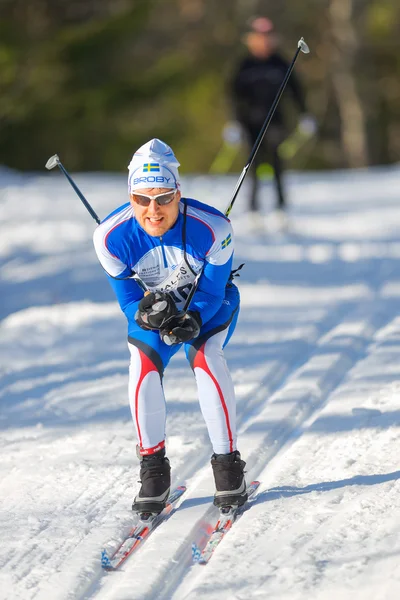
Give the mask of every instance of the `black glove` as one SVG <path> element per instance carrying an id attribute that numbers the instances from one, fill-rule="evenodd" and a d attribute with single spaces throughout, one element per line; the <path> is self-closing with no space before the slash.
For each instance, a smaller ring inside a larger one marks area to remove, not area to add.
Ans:
<path id="1" fill-rule="evenodd" d="M 178 313 L 178 310 L 172 297 L 168 292 L 157 291 L 146 294 L 139 303 L 137 311 L 135 315 L 135 319 L 137 323 L 141 328 L 146 329 L 156 330 L 160 329 L 165 321 Z"/>
<path id="2" fill-rule="evenodd" d="M 201 325 L 202 325 L 201 318 L 198 312 L 193 312 L 189 311 L 188 313 L 181 314 L 171 317 L 160 330 L 160 337 L 163 342 L 169 346 L 187 342 L 197 337 L 200 331 Z"/>

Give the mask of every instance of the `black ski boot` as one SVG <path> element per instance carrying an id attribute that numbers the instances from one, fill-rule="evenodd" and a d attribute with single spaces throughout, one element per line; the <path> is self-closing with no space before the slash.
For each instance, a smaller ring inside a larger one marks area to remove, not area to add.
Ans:
<path id="1" fill-rule="evenodd" d="M 220 508 L 233 507 L 241 506 L 246 502 L 247 498 L 246 484 L 244 474 L 244 468 L 246 463 L 242 460 L 238 451 L 235 451 L 227 454 L 214 454 L 211 458 L 211 463 L 213 471 L 216 489 L 214 497 L 214 504 Z"/>
<path id="2" fill-rule="evenodd" d="M 140 472 L 141 488 L 132 505 L 132 511 L 139 513 L 148 513 L 159 514 L 165 507 L 170 491 L 171 480 L 170 471 L 170 464 L 168 459 L 165 455 L 165 449 L 163 449 L 152 455 L 142 457 Z"/>

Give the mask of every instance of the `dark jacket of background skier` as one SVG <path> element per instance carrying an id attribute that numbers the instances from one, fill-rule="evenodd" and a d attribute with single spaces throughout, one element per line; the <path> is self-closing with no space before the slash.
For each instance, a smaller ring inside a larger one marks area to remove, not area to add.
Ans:
<path id="1" fill-rule="evenodd" d="M 289 63 L 276 52 L 265 58 L 260 58 L 250 55 L 246 56 L 240 64 L 234 76 L 232 84 L 232 98 L 236 119 L 248 130 L 260 130 L 289 67 Z M 290 92 L 301 113 L 306 112 L 303 90 L 294 72 L 292 72 L 285 93 Z M 281 109 L 279 104 L 271 124 L 282 128 L 284 124 Z"/>

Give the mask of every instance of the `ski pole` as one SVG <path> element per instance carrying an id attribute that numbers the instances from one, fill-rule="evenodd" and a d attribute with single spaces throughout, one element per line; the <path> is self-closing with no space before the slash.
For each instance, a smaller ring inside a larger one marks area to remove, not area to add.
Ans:
<path id="1" fill-rule="evenodd" d="M 289 79 L 300 51 L 306 54 L 310 52 L 309 48 L 303 38 L 300 38 L 297 45 L 297 49 L 272 105 L 263 124 L 249 157 L 248 161 L 243 169 L 235 188 L 230 202 L 225 212 L 225 216 L 228 217 L 231 211 L 240 189 L 247 174 L 261 145 L 266 132 L 269 126 L 278 104 Z M 184 306 L 181 312 L 186 313 L 199 284 L 199 281 L 204 269 L 204 265 L 203 267 L 194 280 L 193 285 L 189 293 Z"/>
<path id="2" fill-rule="evenodd" d="M 302 37 L 298 42 L 297 49 L 295 54 L 279 89 L 272 105 L 263 124 L 258 136 L 253 147 L 248 160 L 241 174 L 237 183 L 230 202 L 225 212 L 225 216 L 229 216 L 230 213 L 237 196 L 245 178 L 251 166 L 260 147 L 266 132 L 269 126 L 281 97 L 289 79 L 300 51 L 306 54 L 310 52 L 309 47 Z"/>
<path id="3" fill-rule="evenodd" d="M 61 171 L 66 177 L 74 190 L 90 214 L 98 225 L 101 222 L 98 216 L 94 210 L 84 196 L 67 171 L 62 164 L 57 154 L 55 154 L 48 160 L 45 166 L 49 170 L 53 169 L 57 165 Z M 133 279 L 145 293 L 146 295 L 149 291 L 146 285 L 136 273 L 132 271 L 131 275 L 125 279 Z"/>
<path id="4" fill-rule="evenodd" d="M 62 164 L 57 154 L 55 154 L 48 160 L 45 166 L 48 170 L 53 169 L 57 165 L 61 171 L 65 176 L 80 199 L 90 214 L 97 224 L 100 224 L 100 220 L 96 213 L 75 183 L 72 178 Z"/>

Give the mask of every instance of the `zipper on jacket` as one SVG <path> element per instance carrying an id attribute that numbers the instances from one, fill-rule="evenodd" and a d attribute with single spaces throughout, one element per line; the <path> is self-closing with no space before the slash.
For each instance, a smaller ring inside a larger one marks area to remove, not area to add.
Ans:
<path id="1" fill-rule="evenodd" d="M 168 268 L 168 265 L 166 257 L 165 250 L 163 243 L 163 239 L 161 235 L 160 238 L 162 252 L 164 263 L 164 267 L 167 268 Z"/>

